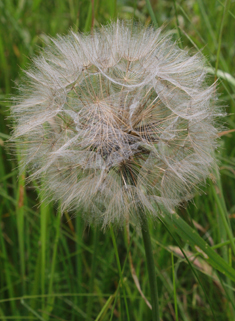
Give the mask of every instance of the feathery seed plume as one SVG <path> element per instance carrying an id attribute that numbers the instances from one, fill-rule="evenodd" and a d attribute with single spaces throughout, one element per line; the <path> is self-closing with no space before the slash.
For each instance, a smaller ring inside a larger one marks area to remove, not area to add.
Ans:
<path id="1" fill-rule="evenodd" d="M 138 207 L 146 214 L 158 215 L 155 205 L 171 210 L 182 202 L 191 198 L 198 184 L 206 179 L 215 163 L 214 152 L 217 134 L 215 119 L 220 112 L 215 103 L 215 85 L 207 86 L 204 59 L 200 53 L 190 56 L 186 50 L 182 50 L 161 29 L 145 28 L 139 24 L 132 26 L 125 22 L 118 22 L 94 31 L 91 36 L 72 32 L 68 35 L 50 39 L 51 42 L 33 62 L 32 68 L 26 72 L 25 82 L 20 86 L 21 93 L 12 109 L 12 114 L 16 124 L 13 139 L 20 145 L 23 160 L 21 165 L 28 168 L 31 174 L 29 178 L 43 180 L 43 185 L 49 195 L 55 200 L 61 200 L 63 210 L 83 209 L 85 221 L 101 222 L 105 228 L 110 222 L 121 224 L 127 216 L 138 221 Z"/>

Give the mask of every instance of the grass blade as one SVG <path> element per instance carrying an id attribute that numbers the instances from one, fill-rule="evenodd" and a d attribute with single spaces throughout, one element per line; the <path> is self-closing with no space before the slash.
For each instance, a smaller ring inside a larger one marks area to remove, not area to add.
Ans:
<path id="1" fill-rule="evenodd" d="M 172 278 L 173 282 L 174 294 L 174 301 L 175 313 L 175 317 L 176 321 L 178 321 L 178 313 L 177 298 L 177 293 L 176 286 L 175 277 L 174 262 L 174 257 L 173 253 L 171 253 L 172 263 Z"/>
<path id="2" fill-rule="evenodd" d="M 175 213 L 171 215 L 169 214 L 165 214 L 159 219 L 162 221 L 168 226 L 169 226 L 172 231 L 173 229 L 183 241 L 191 245 L 191 247 L 195 249 L 200 252 L 205 260 L 213 267 L 231 279 L 235 281 L 235 270 L 223 259 L 200 237 L 198 233 L 185 222 L 180 216 Z"/>
<path id="3" fill-rule="evenodd" d="M 146 0 L 146 5 L 150 15 L 153 23 L 156 29 L 157 27 L 158 29 L 158 24 L 153 10 L 151 5 L 150 0 Z"/>

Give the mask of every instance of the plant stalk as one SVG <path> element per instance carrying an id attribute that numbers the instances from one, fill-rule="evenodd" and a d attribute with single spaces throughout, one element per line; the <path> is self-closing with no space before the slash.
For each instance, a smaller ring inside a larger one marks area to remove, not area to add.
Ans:
<path id="1" fill-rule="evenodd" d="M 149 279 L 150 291 L 151 295 L 152 313 L 152 320 L 155 321 L 160 321 L 159 313 L 158 296 L 157 284 L 157 280 L 155 272 L 155 267 L 154 263 L 152 247 L 149 229 L 147 218 L 144 214 L 142 217 L 142 233 L 145 250 L 147 262 L 147 266 Z"/>

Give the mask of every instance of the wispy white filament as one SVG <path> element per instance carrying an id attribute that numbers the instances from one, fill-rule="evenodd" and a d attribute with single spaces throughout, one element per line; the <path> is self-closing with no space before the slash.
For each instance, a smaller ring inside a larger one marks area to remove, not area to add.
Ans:
<path id="1" fill-rule="evenodd" d="M 43 186 L 54 200 L 60 200 L 64 210 L 82 209 L 86 220 L 100 222 L 105 226 L 112 222 L 121 224 L 126 217 L 136 218 L 136 209 L 141 207 L 142 211 L 157 216 L 156 204 L 169 210 L 191 198 L 197 185 L 206 178 L 215 162 L 214 151 L 216 144 L 217 130 L 214 123 L 219 111 L 215 104 L 215 85 L 208 87 L 206 83 L 206 71 L 203 58 L 200 53 L 190 56 L 186 50 L 181 50 L 161 29 L 145 28 L 141 25 L 132 26 L 124 22 L 117 22 L 95 31 L 93 35 L 87 36 L 72 32 L 67 36 L 59 36 L 51 39 L 51 45 L 47 46 L 39 57 L 34 59 L 31 70 L 27 71 L 25 81 L 20 87 L 21 93 L 16 104 L 11 108 L 15 123 L 14 140 L 20 145 L 23 159 L 22 166 L 28 166 L 31 179 L 43 179 Z"/>

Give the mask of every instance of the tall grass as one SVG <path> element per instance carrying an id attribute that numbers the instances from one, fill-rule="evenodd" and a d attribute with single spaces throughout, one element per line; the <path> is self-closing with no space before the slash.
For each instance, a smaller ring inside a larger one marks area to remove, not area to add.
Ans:
<path id="1" fill-rule="evenodd" d="M 0 4 L 1 11 L 0 26 L 0 181 L 0 320 L 123 320 L 151 320 L 151 312 L 146 302 L 150 296 L 143 244 L 140 232 L 130 227 L 128 240 L 125 228 L 117 232 L 107 230 L 105 234 L 97 231 L 95 227 L 84 228 L 79 212 L 72 219 L 66 212 L 62 219 L 52 204 L 40 203 L 41 196 L 34 184 L 25 186 L 25 173 L 18 174 L 17 158 L 12 156 L 7 143 L 10 131 L 9 110 L 9 96 L 15 93 L 15 86 L 22 72 L 30 61 L 29 57 L 37 53 L 39 48 L 48 41 L 45 35 L 66 34 L 70 28 L 88 33 L 91 28 L 117 18 L 140 20 L 147 25 L 153 21 L 160 26 L 164 23 L 169 31 L 182 46 L 194 47 L 201 50 L 207 58 L 212 81 L 219 78 L 218 87 L 221 102 L 228 114 L 226 119 L 228 130 L 222 134 L 221 143 L 218 153 L 220 173 L 215 173 L 193 202 L 178 211 L 179 217 L 166 215 L 158 222 L 152 222 L 150 230 L 155 258 L 155 268 L 158 276 L 160 312 L 162 320 L 193 320 L 235 320 L 235 269 L 235 247 L 234 242 L 235 214 L 235 160 L 234 133 L 228 131 L 235 128 L 235 70 L 234 57 L 235 3 L 229 0 L 165 1 L 95 0 L 20 1 L 3 0 Z M 138 283 L 146 299 L 143 298 L 138 288 Z"/>

